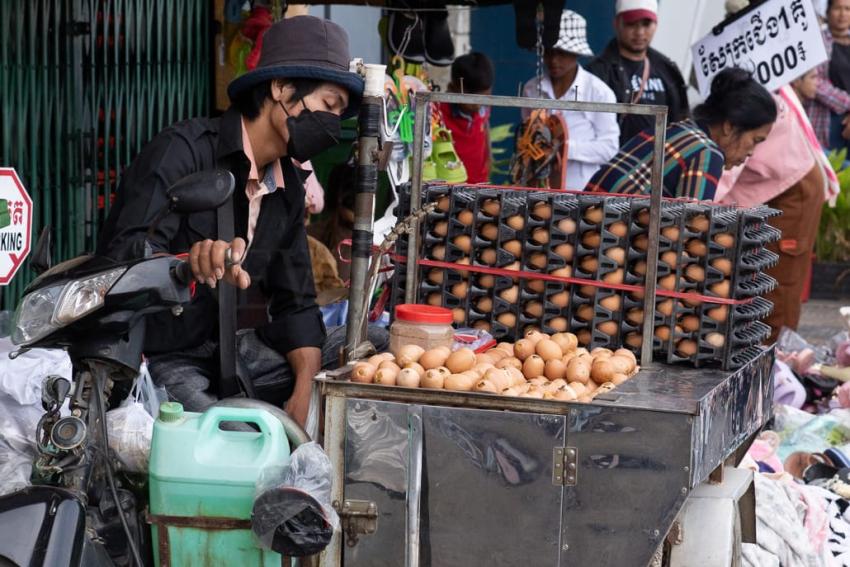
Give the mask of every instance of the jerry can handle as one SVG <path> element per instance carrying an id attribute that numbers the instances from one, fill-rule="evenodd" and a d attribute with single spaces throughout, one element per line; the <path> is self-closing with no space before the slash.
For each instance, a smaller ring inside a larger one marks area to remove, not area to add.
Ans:
<path id="1" fill-rule="evenodd" d="M 239 434 L 248 432 L 228 431 L 219 430 L 219 426 L 222 422 L 229 421 L 256 424 L 263 435 L 269 436 L 275 428 L 280 429 L 281 437 L 285 437 L 282 426 L 279 421 L 267 412 L 240 408 L 214 406 L 205 410 L 199 430 L 203 435 L 224 434 Z"/>

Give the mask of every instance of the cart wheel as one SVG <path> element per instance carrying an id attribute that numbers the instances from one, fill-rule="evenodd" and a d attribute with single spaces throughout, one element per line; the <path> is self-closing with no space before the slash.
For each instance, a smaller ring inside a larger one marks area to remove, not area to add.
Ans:
<path id="1" fill-rule="evenodd" d="M 229 407 L 253 409 L 262 409 L 270 413 L 280 421 L 288 438 L 290 445 L 293 450 L 301 445 L 313 441 L 303 428 L 282 409 L 266 402 L 247 398 L 241 398 L 235 397 L 220 400 L 212 407 Z"/>

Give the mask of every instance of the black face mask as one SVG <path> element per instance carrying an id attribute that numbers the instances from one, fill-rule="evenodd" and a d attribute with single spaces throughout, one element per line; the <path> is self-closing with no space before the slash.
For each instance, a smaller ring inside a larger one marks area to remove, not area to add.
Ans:
<path id="1" fill-rule="evenodd" d="M 323 111 L 310 112 L 302 98 L 301 103 L 304 108 L 298 116 L 290 116 L 282 101 L 279 101 L 287 117 L 286 123 L 289 135 L 287 149 L 289 157 L 301 162 L 307 161 L 329 148 L 339 143 L 341 131 L 341 118 L 335 114 Z"/>

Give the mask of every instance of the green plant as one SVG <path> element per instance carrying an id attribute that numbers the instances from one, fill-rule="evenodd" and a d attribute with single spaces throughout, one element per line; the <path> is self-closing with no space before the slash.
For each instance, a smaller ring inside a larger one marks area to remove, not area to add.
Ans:
<path id="1" fill-rule="evenodd" d="M 824 205 L 815 248 L 818 261 L 839 263 L 850 262 L 850 169 L 846 163 L 847 149 L 843 149 L 839 152 L 834 151 L 829 154 L 829 160 L 837 174 L 840 186 L 840 191 L 834 207 L 830 207 L 828 203 Z"/>
<path id="2" fill-rule="evenodd" d="M 490 176 L 492 180 L 497 176 L 505 176 L 510 174 L 510 157 L 498 157 L 509 154 L 509 149 L 496 145 L 511 139 L 511 145 L 514 138 L 513 125 L 509 123 L 489 128 L 489 133 L 491 161 L 490 164 Z"/>

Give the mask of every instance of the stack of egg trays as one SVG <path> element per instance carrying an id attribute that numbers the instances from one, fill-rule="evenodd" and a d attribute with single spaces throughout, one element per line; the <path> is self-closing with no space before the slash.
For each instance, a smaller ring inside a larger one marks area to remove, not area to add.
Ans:
<path id="1" fill-rule="evenodd" d="M 526 242 L 528 238 L 528 193 L 506 189 L 497 191 L 500 202 L 500 208 L 498 221 L 499 231 L 497 246 L 497 263 L 495 267 L 504 269 L 518 262 L 522 270 L 526 253 Z M 523 325 L 521 315 L 523 304 L 528 295 L 525 290 L 527 282 L 523 280 L 517 281 L 513 278 L 505 276 L 496 276 L 493 291 L 493 308 L 491 312 L 491 334 L 497 339 L 516 340 L 522 336 Z M 522 244 L 519 258 L 504 248 L 505 243 L 516 239 Z M 519 229 L 512 228 L 508 223 L 508 218 L 519 215 L 523 220 L 523 226 Z M 514 286 L 518 286 L 517 298 L 512 302 L 502 296 L 505 292 Z"/>
<path id="2" fill-rule="evenodd" d="M 589 280 L 604 281 L 608 275 L 620 270 L 622 275 L 621 281 L 625 281 L 625 266 L 621 266 L 606 254 L 613 248 L 621 247 L 624 251 L 630 246 L 627 228 L 630 221 L 630 207 L 631 199 L 598 195 L 578 195 L 577 231 L 576 244 L 573 263 L 573 277 Z M 570 331 L 580 337 L 580 343 L 587 348 L 618 348 L 621 343 L 621 335 L 618 331 L 609 335 L 598 328 L 606 322 L 612 322 L 615 329 L 619 329 L 623 319 L 622 292 L 605 287 L 572 285 Z M 602 218 L 601 223 L 592 223 L 585 218 L 588 210 L 595 207 L 601 210 Z M 589 320 L 585 320 L 577 316 L 579 310 L 586 305 L 592 306 L 593 317 Z M 609 310 L 600 303 L 610 297 L 616 297 L 620 305 L 619 309 Z M 583 261 L 589 258 L 595 260 L 596 272 L 585 271 L 582 267 Z M 609 230 L 615 223 L 620 223 L 627 229 L 620 237 Z M 588 234 L 599 233 L 599 246 L 593 246 L 587 242 Z"/>
<path id="3" fill-rule="evenodd" d="M 551 273 L 565 267 L 570 267 L 572 275 L 575 276 L 573 265 L 575 260 L 578 243 L 578 231 L 580 204 L 579 199 L 573 194 L 557 194 L 551 194 L 551 219 L 549 227 L 549 241 L 546 251 L 549 263 L 546 270 Z M 571 291 L 575 286 L 564 282 L 550 281 L 545 281 L 544 290 L 544 315 L 542 327 L 543 332 L 550 334 L 563 330 L 554 328 L 550 325 L 554 319 L 565 319 L 567 331 L 572 332 L 572 308 Z M 568 300 L 566 306 L 558 306 L 553 300 L 553 296 L 560 296 L 565 293 Z M 573 231 L 566 231 L 561 228 L 563 220 L 574 227 Z M 569 252 L 556 252 L 561 246 L 565 246 Z"/>
<path id="4" fill-rule="evenodd" d="M 774 307 L 771 302 L 761 296 L 773 290 L 777 286 L 777 281 L 763 272 L 777 264 L 779 256 L 764 246 L 778 240 L 782 233 L 767 223 L 769 219 L 780 214 L 780 211 L 763 206 L 737 211 L 739 219 L 739 229 L 736 235 L 736 245 L 735 254 L 737 261 L 733 264 L 732 285 L 732 297 L 737 300 L 752 299 L 750 303 L 734 305 L 729 310 L 728 330 L 723 361 L 723 369 L 732 370 L 736 369 L 751 361 L 755 346 L 764 341 L 770 334 L 770 327 L 759 320 L 768 316 Z"/>

